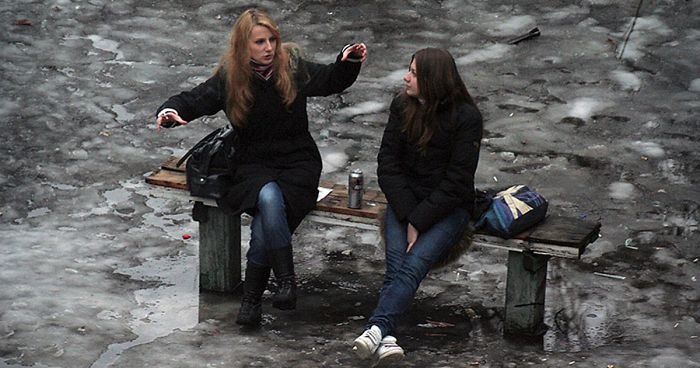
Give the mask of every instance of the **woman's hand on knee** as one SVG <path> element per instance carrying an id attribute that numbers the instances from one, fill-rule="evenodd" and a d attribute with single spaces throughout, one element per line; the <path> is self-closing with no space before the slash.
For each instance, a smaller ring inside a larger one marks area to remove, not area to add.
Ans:
<path id="1" fill-rule="evenodd" d="M 407 248 L 406 253 L 408 253 L 411 249 L 417 240 L 419 233 L 417 229 L 411 224 L 409 223 L 407 227 Z"/>

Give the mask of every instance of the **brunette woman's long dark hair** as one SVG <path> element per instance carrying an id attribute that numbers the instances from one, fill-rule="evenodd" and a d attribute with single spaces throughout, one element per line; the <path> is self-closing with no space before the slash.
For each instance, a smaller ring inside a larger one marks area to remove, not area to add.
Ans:
<path id="1" fill-rule="evenodd" d="M 420 151 L 425 152 L 427 145 L 438 127 L 437 114 L 444 109 L 454 109 L 462 103 L 467 103 L 477 108 L 460 75 L 453 57 L 446 49 L 426 48 L 418 51 L 412 56 L 411 62 L 415 61 L 419 94 L 418 98 L 408 96 L 404 93 L 407 103 L 403 112 L 404 116 L 404 125 L 403 130 L 407 135 L 410 141 L 415 142 L 418 146 Z"/>

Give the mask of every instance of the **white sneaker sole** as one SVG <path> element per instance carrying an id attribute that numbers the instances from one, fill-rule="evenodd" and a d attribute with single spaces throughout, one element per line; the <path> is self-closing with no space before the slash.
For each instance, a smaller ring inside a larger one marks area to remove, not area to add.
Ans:
<path id="1" fill-rule="evenodd" d="M 386 355 L 377 360 L 372 367 L 375 368 L 390 367 L 401 361 L 404 357 L 404 353 L 397 353 L 399 352 L 387 355 Z"/>

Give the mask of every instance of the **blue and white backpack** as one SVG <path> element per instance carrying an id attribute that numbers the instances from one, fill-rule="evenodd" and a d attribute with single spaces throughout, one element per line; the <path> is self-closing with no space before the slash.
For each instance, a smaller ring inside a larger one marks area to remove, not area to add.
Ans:
<path id="1" fill-rule="evenodd" d="M 540 194 L 524 185 L 515 185 L 496 193 L 487 209 L 481 216 L 474 226 L 478 229 L 483 229 L 492 234 L 505 238 L 510 238 L 524 231 L 542 221 L 546 216 L 548 205 L 547 200 Z"/>

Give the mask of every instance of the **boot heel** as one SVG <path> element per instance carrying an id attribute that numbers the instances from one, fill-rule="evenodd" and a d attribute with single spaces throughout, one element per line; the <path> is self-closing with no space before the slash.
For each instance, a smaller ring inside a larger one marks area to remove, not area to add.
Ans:
<path id="1" fill-rule="evenodd" d="M 270 273 L 270 267 L 258 265 L 248 261 L 246 268 L 244 284 L 244 294 L 241 301 L 241 306 L 236 321 L 237 324 L 247 326 L 255 326 L 259 325 L 262 319 L 262 296 L 266 288 Z"/>
<path id="2" fill-rule="evenodd" d="M 236 322 L 238 325 L 249 326 L 255 326 L 259 325 L 262 319 L 262 306 L 260 302 L 256 303 L 249 301 L 244 300 L 242 303 Z"/>
<path id="3" fill-rule="evenodd" d="M 277 293 L 273 296 L 272 305 L 274 308 L 282 310 L 292 310 L 296 309 L 296 283 L 293 276 L 290 280 L 280 281 L 280 287 Z"/>
<path id="4" fill-rule="evenodd" d="M 296 289 L 296 279 L 294 270 L 292 246 L 278 248 L 271 251 L 271 256 L 272 268 L 278 283 L 279 289 L 272 299 L 272 306 L 277 309 L 284 310 L 292 310 L 296 308 L 296 300 L 297 296 Z"/>

